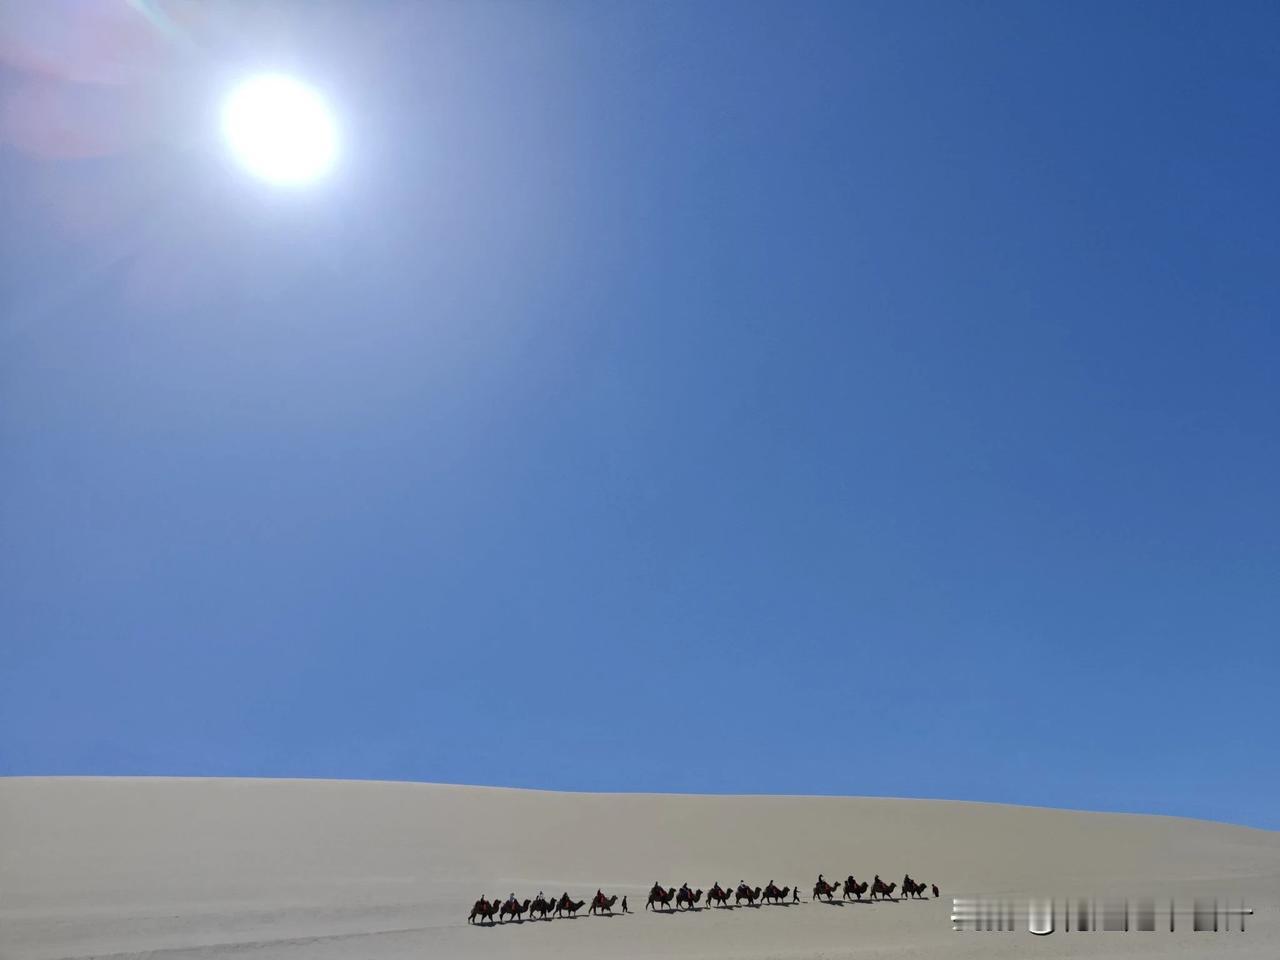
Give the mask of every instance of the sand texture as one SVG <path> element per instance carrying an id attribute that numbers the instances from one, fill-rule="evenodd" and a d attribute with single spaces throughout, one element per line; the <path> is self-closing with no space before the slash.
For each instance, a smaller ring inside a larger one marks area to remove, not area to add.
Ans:
<path id="1" fill-rule="evenodd" d="M 144 954 L 155 958 L 355 958 L 868 957 L 890 958 L 1165 957 L 1280 957 L 1280 833 L 1176 818 L 1087 813 L 959 802 L 891 799 L 570 794 L 402 783 L 208 779 L 0 778 L 0 957 L 11 960 Z M 952 931 L 952 895 L 1173 897 L 1188 908 L 1194 895 L 1244 901 L 1256 911 L 1244 932 L 1194 933 L 1186 917 L 1174 933 L 997 933 Z M 531 897 L 539 890 L 588 899 L 596 889 L 628 896 L 635 915 L 472 927 L 465 917 L 480 894 Z M 802 904 L 654 916 L 642 909 L 650 885 L 764 883 L 802 886 Z M 819 870 L 831 877 L 901 881 L 903 873 L 941 886 L 941 900 L 833 905 L 809 903 L 809 891 Z"/>

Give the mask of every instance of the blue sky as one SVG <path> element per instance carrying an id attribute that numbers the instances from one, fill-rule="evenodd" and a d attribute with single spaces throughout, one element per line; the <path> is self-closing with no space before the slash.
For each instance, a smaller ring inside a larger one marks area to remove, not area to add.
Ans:
<path id="1" fill-rule="evenodd" d="M 184 20 L 155 5 L 78 5 L 58 30 L 38 10 L 5 16 L 0 245 L 0 773 L 387 778 L 569 789 L 929 796 L 1185 815 L 1280 828 L 1277 681 L 1280 677 L 1280 273 L 1280 65 L 1275 4 L 592 4 L 350 4 L 316 12 L 218 7 Z M 286 192 L 252 181 L 228 159 L 216 126 L 217 99 L 234 78 L 262 68 L 294 70 L 331 98 L 342 129 L 342 160 L 323 184 Z"/>

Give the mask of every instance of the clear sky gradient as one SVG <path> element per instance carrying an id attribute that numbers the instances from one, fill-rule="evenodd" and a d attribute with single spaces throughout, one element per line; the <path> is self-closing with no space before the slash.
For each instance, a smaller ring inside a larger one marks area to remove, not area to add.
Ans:
<path id="1" fill-rule="evenodd" d="M 193 7 L 185 20 L 155 4 L 69 4 L 60 22 L 42 3 L 4 15 L 0 246 L 0 772 L 411 779 L 576 790 L 810 793 L 940 797 L 1198 816 L 1280 829 L 1280 49 L 1276 3 L 605 4 L 351 4 L 326 8 Z M 259 68 L 294 70 L 330 98 L 342 131 L 334 175 L 307 190 L 256 183 L 230 161 L 217 129 L 217 102 L 229 83 Z"/>

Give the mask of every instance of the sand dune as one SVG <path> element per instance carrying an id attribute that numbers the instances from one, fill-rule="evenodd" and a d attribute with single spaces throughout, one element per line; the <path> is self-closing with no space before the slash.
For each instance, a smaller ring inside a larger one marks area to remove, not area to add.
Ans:
<path id="1" fill-rule="evenodd" d="M 12 778 L 0 780 L 0 957 L 9 960 L 139 954 L 160 957 L 631 957 L 932 957 L 1121 956 L 1270 957 L 1280 954 L 1280 833 L 1174 818 L 1085 813 L 958 802 L 860 798 L 724 797 L 566 794 L 439 785 L 326 781 Z M 950 925 L 951 895 L 1000 893 L 1082 896 L 1244 897 L 1256 912 L 1244 934 L 1191 932 L 1055 934 L 953 932 Z M 638 912 L 653 881 L 702 887 L 740 881 L 801 885 L 806 902 L 790 907 L 566 920 L 475 929 L 464 920 L 479 894 L 532 896 L 538 889 L 586 898 L 598 887 L 628 896 Z M 807 893 L 817 872 L 900 881 L 904 871 L 942 886 L 942 900 L 835 906 L 808 903 Z"/>

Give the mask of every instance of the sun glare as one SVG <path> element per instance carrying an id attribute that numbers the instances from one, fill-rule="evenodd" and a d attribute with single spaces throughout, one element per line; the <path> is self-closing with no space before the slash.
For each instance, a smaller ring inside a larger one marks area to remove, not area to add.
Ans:
<path id="1" fill-rule="evenodd" d="M 223 132 L 237 159 L 253 174 L 274 184 L 297 185 L 314 181 L 328 172 L 334 162 L 337 148 L 335 123 L 325 103 L 319 94 L 296 79 L 281 74 L 267 74 L 253 77 L 241 83 L 226 98 L 222 111 Z"/>

